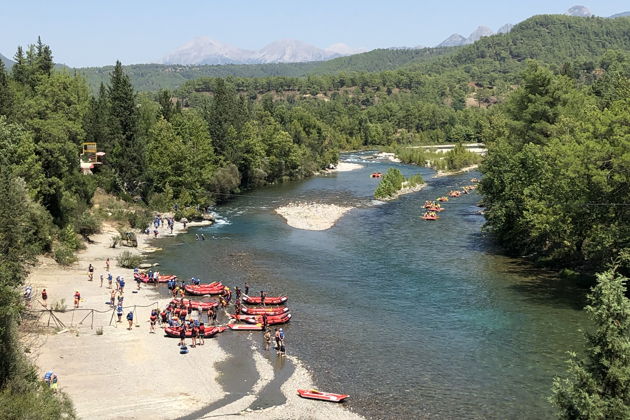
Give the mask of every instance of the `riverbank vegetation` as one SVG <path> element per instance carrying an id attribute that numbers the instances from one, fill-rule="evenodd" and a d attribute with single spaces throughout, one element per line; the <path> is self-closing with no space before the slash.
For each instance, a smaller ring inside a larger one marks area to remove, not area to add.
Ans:
<path id="1" fill-rule="evenodd" d="M 442 153 L 430 151 L 420 146 L 410 147 L 399 146 L 394 149 L 395 156 L 404 163 L 430 167 L 436 170 L 447 171 L 456 171 L 474 165 L 478 164 L 482 161 L 482 156 L 466 149 L 461 143 L 457 143 L 452 150 Z"/>
<path id="2" fill-rule="evenodd" d="M 584 356 L 580 357 L 574 352 L 570 353 L 571 358 L 568 362 L 568 378 L 555 378 L 551 402 L 556 406 L 559 419 L 630 419 L 630 301 L 625 295 L 628 279 L 617 273 L 613 268 L 597 276 L 597 283 L 588 297 L 589 305 L 585 308 L 595 327 L 594 332 L 585 334 L 587 344 Z"/>
<path id="3" fill-rule="evenodd" d="M 387 199 L 392 198 L 401 193 L 402 189 L 412 189 L 425 183 L 421 175 L 417 174 L 406 179 L 398 169 L 390 168 L 388 170 L 382 178 L 374 193 L 374 197 L 378 199 Z"/>
<path id="4" fill-rule="evenodd" d="M 630 213 L 627 209 L 630 198 L 630 151 L 629 130 L 630 102 L 627 95 L 630 89 L 626 63 L 625 71 L 617 63 L 608 67 L 608 71 L 592 84 L 582 84 L 564 75 L 554 74 L 547 68 L 532 62 L 523 76 L 524 83 L 492 117 L 493 123 L 488 132 L 488 154 L 481 167 L 484 175 L 481 185 L 488 228 L 507 250 L 517 255 L 527 255 L 537 261 L 594 272 L 603 269 L 608 263 L 630 249 Z M 628 261 L 623 261 L 621 269 L 628 269 Z"/>

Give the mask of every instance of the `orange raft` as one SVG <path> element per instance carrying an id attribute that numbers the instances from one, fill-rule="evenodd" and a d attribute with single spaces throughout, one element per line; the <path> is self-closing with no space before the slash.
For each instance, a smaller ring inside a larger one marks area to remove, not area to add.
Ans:
<path id="1" fill-rule="evenodd" d="M 342 402 L 350 396 L 346 394 L 337 394 L 325 392 L 321 392 L 316 390 L 311 389 L 311 390 L 298 389 L 297 392 L 300 397 L 304 398 L 313 399 L 332 402 Z"/>
<path id="2" fill-rule="evenodd" d="M 435 215 L 437 214 L 432 214 L 426 213 L 420 217 L 424 220 L 434 221 L 439 219 L 439 216 Z"/>

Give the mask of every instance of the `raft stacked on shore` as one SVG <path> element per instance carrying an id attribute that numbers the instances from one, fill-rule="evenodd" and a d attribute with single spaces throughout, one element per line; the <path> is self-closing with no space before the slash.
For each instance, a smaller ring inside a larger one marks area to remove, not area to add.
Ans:
<path id="1" fill-rule="evenodd" d="M 263 303 L 262 297 L 254 297 L 243 295 L 242 300 L 245 303 L 252 305 L 259 305 L 263 304 L 268 305 L 279 305 L 283 304 L 288 301 L 288 296 L 270 297 L 265 297 Z"/>
<path id="2" fill-rule="evenodd" d="M 159 275 L 157 278 L 157 282 L 155 278 L 150 278 L 148 274 L 144 273 L 134 273 L 134 280 L 139 280 L 144 283 L 166 283 L 172 280 L 176 280 L 178 276 L 172 275 Z"/>
<path id="3" fill-rule="evenodd" d="M 185 285 L 184 289 L 187 294 L 196 296 L 211 295 L 218 295 L 223 293 L 225 287 L 223 286 L 221 282 L 214 282 L 209 284 L 191 285 Z"/>
<path id="4" fill-rule="evenodd" d="M 204 338 L 209 338 L 213 337 L 217 334 L 222 332 L 226 330 L 226 327 L 213 327 L 206 330 L 203 335 Z M 166 335 L 173 338 L 180 338 L 181 327 L 166 327 L 164 330 Z M 192 337 L 192 332 L 190 329 L 186 329 L 185 334 L 186 338 Z"/>

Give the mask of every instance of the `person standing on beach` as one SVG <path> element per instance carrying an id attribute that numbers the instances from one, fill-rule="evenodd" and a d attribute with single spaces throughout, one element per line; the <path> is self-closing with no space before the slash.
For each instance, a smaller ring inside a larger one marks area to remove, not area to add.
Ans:
<path id="1" fill-rule="evenodd" d="M 112 288 L 113 276 L 110 271 L 108 274 L 108 288 L 110 289 Z"/>
<path id="2" fill-rule="evenodd" d="M 109 272 L 110 270 L 110 260 L 109 256 L 106 260 L 105 264 L 106 266 L 106 271 Z"/>
<path id="3" fill-rule="evenodd" d="M 205 327 L 204 323 L 200 323 L 199 327 L 199 344 L 204 346 L 205 342 L 204 340 L 206 331 L 205 332 Z"/>
<path id="4" fill-rule="evenodd" d="M 157 309 L 153 309 L 150 316 L 150 333 L 155 333 L 155 327 L 158 317 L 158 313 Z"/>
<path id="5" fill-rule="evenodd" d="M 180 341 L 179 346 L 185 346 L 186 331 L 186 327 L 185 323 L 183 323 L 180 328 L 179 337 L 180 337 Z"/>
<path id="6" fill-rule="evenodd" d="M 75 291 L 74 296 L 74 308 L 79 308 L 80 298 L 81 300 L 81 296 L 79 292 L 79 291 Z"/>
<path id="7" fill-rule="evenodd" d="M 42 301 L 42 305 L 45 307 L 43 308 L 47 308 L 47 299 L 48 297 L 46 289 L 44 289 L 46 288 L 42 289 L 41 295 Z"/>
<path id="8" fill-rule="evenodd" d="M 266 294 L 263 290 L 260 291 L 261 305 L 265 306 L 265 302 Z"/>
<path id="9" fill-rule="evenodd" d="M 209 324 L 211 322 L 213 322 L 213 326 L 214 324 L 213 319 L 215 310 L 211 307 L 209 307 L 207 312 L 208 320 Z"/>
<path id="10" fill-rule="evenodd" d="M 123 309 L 122 305 L 118 305 L 118 306 L 116 310 L 118 319 L 117 322 L 120 323 L 122 322 Z"/>
<path id="11" fill-rule="evenodd" d="M 268 318 L 266 313 L 265 312 L 262 316 L 262 321 L 263 331 L 266 331 L 268 326 Z"/>
<path id="12" fill-rule="evenodd" d="M 278 352 L 280 349 L 280 333 L 277 327 L 274 330 L 274 337 L 276 346 L 275 347 Z"/>
<path id="13" fill-rule="evenodd" d="M 110 305 L 113 307 L 115 304 L 116 291 L 114 290 L 112 290 L 110 294 Z"/>
<path id="14" fill-rule="evenodd" d="M 124 277 L 120 277 L 119 286 L 119 291 L 121 295 L 124 291 L 124 288 L 125 284 Z"/>
<path id="15" fill-rule="evenodd" d="M 127 329 L 130 330 L 132 330 L 133 324 L 133 320 L 134 316 L 133 311 L 129 311 L 126 317 L 127 321 L 128 321 L 129 325 Z"/>
<path id="16" fill-rule="evenodd" d="M 268 329 L 266 329 L 263 334 L 264 343 L 264 347 L 265 351 L 268 351 L 270 347 L 271 341 L 271 331 Z"/>
<path id="17" fill-rule="evenodd" d="M 88 277 L 89 281 L 92 281 L 93 279 L 94 268 L 92 264 L 89 264 L 88 271 Z"/>

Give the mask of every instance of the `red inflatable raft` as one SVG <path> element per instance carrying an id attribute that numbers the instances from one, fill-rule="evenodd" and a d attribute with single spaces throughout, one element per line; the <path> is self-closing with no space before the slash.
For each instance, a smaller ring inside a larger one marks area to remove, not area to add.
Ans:
<path id="1" fill-rule="evenodd" d="M 278 297 L 265 297 L 264 303 L 267 305 L 279 305 L 284 303 L 288 300 L 288 296 L 282 296 Z M 254 305 L 261 305 L 261 297 L 251 297 L 243 294 L 242 300 L 244 303 Z"/>
<path id="2" fill-rule="evenodd" d="M 229 324 L 226 326 L 233 330 L 252 331 L 262 331 L 263 328 L 261 324 L 257 324 L 253 325 L 249 324 Z"/>
<path id="3" fill-rule="evenodd" d="M 440 219 L 439 218 L 439 216 L 435 215 L 428 215 L 426 214 L 420 217 L 424 220 L 433 221 Z"/>
<path id="4" fill-rule="evenodd" d="M 205 302 L 195 301 L 188 299 L 172 299 L 171 303 L 179 306 L 182 302 L 186 308 L 189 306 L 189 302 L 192 308 L 196 310 L 206 310 L 210 308 L 214 308 L 219 306 L 219 302 Z"/>
<path id="5" fill-rule="evenodd" d="M 426 208 L 428 211 L 436 212 L 440 212 L 444 210 L 444 208 L 435 206 Z"/>
<path id="6" fill-rule="evenodd" d="M 242 313 L 248 315 L 260 315 L 264 314 L 271 315 L 280 315 L 289 312 L 289 307 L 255 307 L 251 308 L 247 307 L 242 307 L 241 310 Z"/>
<path id="7" fill-rule="evenodd" d="M 310 390 L 298 389 L 297 392 L 300 397 L 304 398 L 320 400 L 334 402 L 342 402 L 350 396 L 346 394 L 338 394 L 316 391 L 318 390 Z"/>
<path id="8" fill-rule="evenodd" d="M 210 338 L 214 336 L 219 333 L 223 332 L 227 327 L 211 327 L 206 329 L 205 333 L 203 338 Z M 164 329 L 166 336 L 176 338 L 180 338 L 181 327 L 168 327 Z M 185 333 L 187 338 L 190 338 L 192 335 L 192 331 L 188 328 Z"/>
<path id="9" fill-rule="evenodd" d="M 262 315 L 246 315 L 242 314 L 238 315 L 234 314 L 230 314 L 230 318 L 239 320 L 240 321 L 244 321 L 250 323 L 262 323 L 263 317 Z M 267 318 L 268 324 L 270 324 L 274 321 L 279 321 L 292 316 L 286 313 L 285 314 L 275 315 L 268 315 Z"/>
<path id="10" fill-rule="evenodd" d="M 156 281 L 149 279 L 148 275 L 145 273 L 135 273 L 134 276 L 134 280 L 140 279 L 141 282 L 146 283 L 152 283 Z M 177 276 L 173 275 L 159 275 L 158 278 L 157 282 L 160 283 L 165 283 L 169 281 L 169 280 L 173 280 L 177 279 Z"/>
<path id="11" fill-rule="evenodd" d="M 268 316 L 267 321 L 267 325 L 275 325 L 284 324 L 290 321 L 292 315 L 288 313 L 286 314 L 275 317 Z M 244 319 L 244 321 L 250 324 L 262 324 L 262 317 Z"/>
<path id="12" fill-rule="evenodd" d="M 191 295 L 198 295 L 196 296 L 205 295 L 217 295 L 223 293 L 224 286 L 219 282 L 214 283 L 199 285 L 188 285 L 184 286 L 185 292 Z"/>

